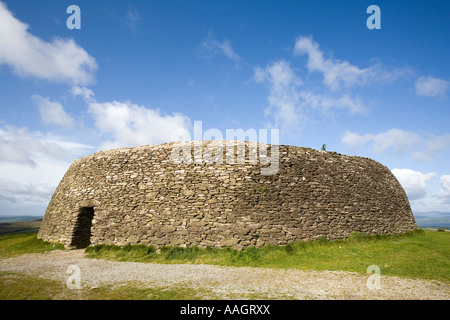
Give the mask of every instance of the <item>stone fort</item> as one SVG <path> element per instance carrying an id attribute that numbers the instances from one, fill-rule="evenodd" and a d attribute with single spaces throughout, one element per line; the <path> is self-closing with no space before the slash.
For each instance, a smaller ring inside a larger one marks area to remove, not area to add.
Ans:
<path id="1" fill-rule="evenodd" d="M 74 160 L 51 198 L 37 238 L 52 242 L 59 242 L 70 248 L 83 248 L 93 244 L 144 244 L 156 247 L 168 246 L 231 247 L 236 249 L 267 244 L 283 245 L 300 240 L 310 240 L 324 237 L 331 240 L 347 238 L 353 231 L 368 234 L 397 234 L 417 229 L 406 193 L 388 168 L 369 158 L 343 155 L 339 153 L 285 145 L 276 146 L 278 170 L 272 174 L 260 174 L 267 163 L 252 161 L 249 156 L 251 152 L 262 148 L 260 143 L 244 141 L 246 157 L 233 163 L 225 162 L 186 161 L 181 163 L 173 161 L 173 149 L 178 143 L 122 148 L 99 152 Z M 229 156 L 225 147 L 214 154 L 215 160 Z M 211 145 L 210 141 L 199 141 L 201 151 Z M 191 148 L 192 154 L 194 160 L 195 148 Z"/>

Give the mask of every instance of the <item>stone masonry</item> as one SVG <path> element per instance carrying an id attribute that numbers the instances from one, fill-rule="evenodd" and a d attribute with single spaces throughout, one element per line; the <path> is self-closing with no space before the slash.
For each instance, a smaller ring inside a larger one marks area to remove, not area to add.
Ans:
<path id="1" fill-rule="evenodd" d="M 73 162 L 54 193 L 46 212 L 37 237 L 46 241 L 63 243 L 68 247 L 85 247 L 90 244 L 145 244 L 157 247 L 168 246 L 232 247 L 238 249 L 250 246 L 261 246 L 267 243 L 281 245 L 297 241 L 324 237 L 331 240 L 348 237 L 353 231 L 368 234 L 397 234 L 417 229 L 405 191 L 388 168 L 371 159 L 293 146 L 279 145 L 279 169 L 274 175 L 262 175 L 260 168 L 268 165 L 252 162 L 247 159 L 242 164 L 218 163 L 174 163 L 171 154 L 174 143 L 115 149 L 95 153 L 81 158 Z M 243 142 L 248 150 L 262 147 L 259 143 Z M 202 148 L 208 147 L 210 141 L 202 141 Z"/>

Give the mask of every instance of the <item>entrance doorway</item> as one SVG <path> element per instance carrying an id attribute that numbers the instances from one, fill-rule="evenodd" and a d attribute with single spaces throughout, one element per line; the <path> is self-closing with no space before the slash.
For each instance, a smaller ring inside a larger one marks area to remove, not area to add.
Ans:
<path id="1" fill-rule="evenodd" d="M 72 237 L 71 245 L 78 249 L 85 248 L 89 246 L 91 242 L 90 241 L 91 235 L 92 220 L 94 216 L 94 207 L 81 207 L 80 206 Z"/>

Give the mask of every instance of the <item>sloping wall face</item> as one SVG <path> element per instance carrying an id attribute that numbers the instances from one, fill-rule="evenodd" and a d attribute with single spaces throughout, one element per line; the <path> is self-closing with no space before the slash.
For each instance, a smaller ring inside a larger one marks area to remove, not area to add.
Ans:
<path id="1" fill-rule="evenodd" d="M 346 238 L 353 231 L 368 234 L 395 234 L 417 229 L 405 192 L 388 168 L 368 158 L 355 157 L 292 146 L 278 146 L 278 169 L 275 174 L 263 175 L 261 169 L 268 166 L 257 159 L 256 163 L 248 158 L 249 150 L 260 150 L 261 144 L 246 142 L 247 158 L 243 163 L 227 163 L 225 147 L 215 154 L 217 161 L 223 154 L 223 163 L 208 163 L 194 156 L 195 147 L 192 148 L 192 159 L 183 163 L 173 162 L 173 147 L 180 144 L 168 144 L 116 149 L 96 153 L 74 161 L 58 186 L 48 206 L 38 237 L 47 241 L 63 243 L 70 247 L 79 236 L 76 226 L 80 213 L 87 208 L 93 208 L 92 226 L 89 235 L 88 244 L 146 244 L 158 247 L 171 245 L 192 246 L 232 247 L 239 249 L 249 246 L 261 246 L 266 243 L 282 245 L 300 240 L 321 238 L 336 239 Z M 203 149 L 208 148 L 209 142 L 203 141 Z"/>

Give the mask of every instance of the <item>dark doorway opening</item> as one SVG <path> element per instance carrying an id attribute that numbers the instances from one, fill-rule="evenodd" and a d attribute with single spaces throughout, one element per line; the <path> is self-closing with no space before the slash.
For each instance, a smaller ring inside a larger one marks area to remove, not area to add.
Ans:
<path id="1" fill-rule="evenodd" d="M 89 246 L 90 244 L 92 221 L 94 214 L 94 207 L 79 207 L 79 211 L 73 232 L 71 245 L 78 249 L 85 248 Z"/>

